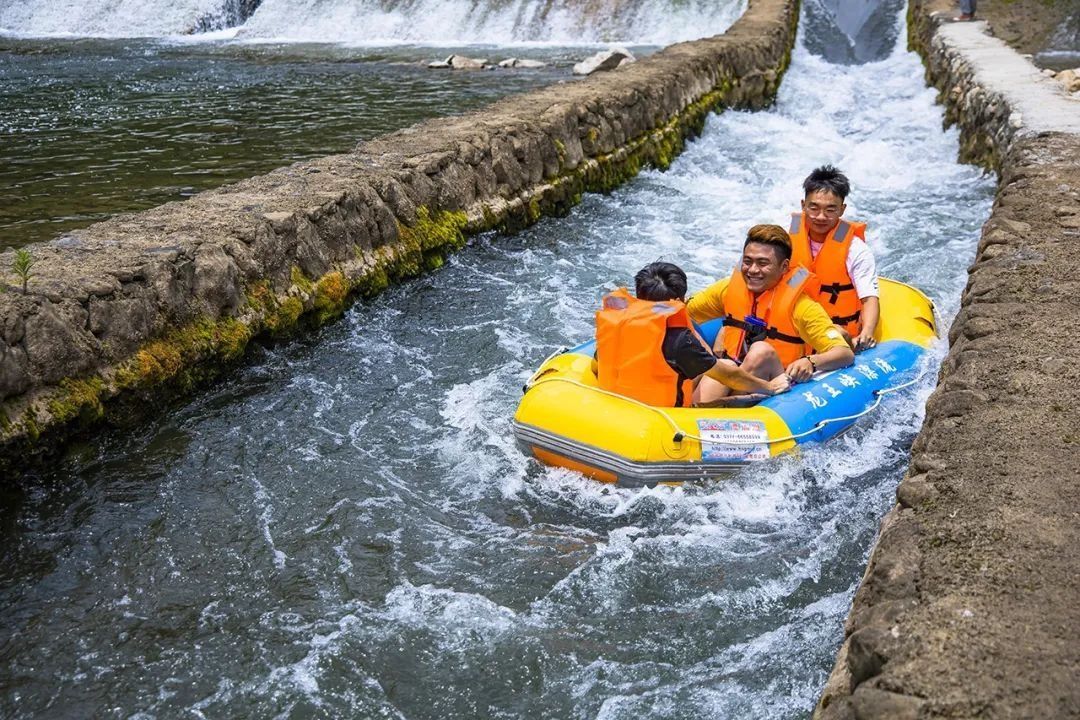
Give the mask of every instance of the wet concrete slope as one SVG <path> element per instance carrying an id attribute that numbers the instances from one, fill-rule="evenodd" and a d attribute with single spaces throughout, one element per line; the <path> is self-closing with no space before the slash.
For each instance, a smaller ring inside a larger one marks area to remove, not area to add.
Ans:
<path id="1" fill-rule="evenodd" d="M 1001 178 L 993 212 L 985 226 L 960 311 L 950 331 L 951 348 L 913 450 L 911 468 L 897 490 L 898 504 L 886 517 L 846 624 L 846 638 L 815 715 L 819 718 L 1059 718 L 1080 716 L 1080 643 L 1080 515 L 1074 500 L 1080 480 L 1080 371 L 1080 282 L 1076 281 L 1075 261 L 1080 242 L 1080 104 L 1008 47 L 986 33 L 984 23 L 947 23 L 953 12 L 949 3 L 918 0 L 911 2 L 910 39 L 925 60 L 928 81 L 939 89 L 950 121 L 960 125 L 963 159 L 995 169 Z"/>

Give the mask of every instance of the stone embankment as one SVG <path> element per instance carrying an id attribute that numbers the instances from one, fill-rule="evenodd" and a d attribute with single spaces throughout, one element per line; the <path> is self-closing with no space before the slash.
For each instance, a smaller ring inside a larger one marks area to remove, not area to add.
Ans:
<path id="1" fill-rule="evenodd" d="M 1080 103 L 1003 43 L 985 33 L 984 23 L 947 23 L 955 8 L 942 0 L 911 0 L 909 22 L 912 44 L 924 58 L 929 82 L 939 89 L 949 122 L 959 124 L 963 159 L 995 169 L 1001 178 L 992 216 L 985 225 L 959 313 L 950 331 L 951 346 L 913 451 L 910 470 L 897 489 L 898 505 L 887 515 L 846 624 L 846 639 L 814 716 L 823 720 L 883 718 L 1080 718 L 1080 507 L 1075 500 L 1080 484 L 1080 286 L 1075 272 L 1080 242 Z"/>
<path id="2" fill-rule="evenodd" d="M 477 113 L 423 123 L 360 145 L 354 152 L 302 163 L 139 214 L 120 216 L 31 249 L 36 262 L 26 295 L 12 276 L 0 296 L 0 477 L 13 478 L 15 468 L 73 433 L 107 421 L 123 422 L 211 378 L 242 357 L 253 338 L 270 338 L 337 317 L 352 297 L 375 294 L 391 283 L 440 266 L 446 254 L 462 246 L 468 234 L 492 229 L 515 230 L 549 214 L 565 213 L 587 191 L 609 191 L 647 165 L 666 168 L 688 138 L 699 132 L 709 111 L 725 107 L 761 108 L 771 102 L 791 56 L 798 11 L 798 0 L 751 0 L 746 14 L 721 36 L 672 46 L 640 62 L 575 83 L 559 85 L 503 100 Z M 0 254 L 0 268 L 11 268 L 13 254 Z"/>

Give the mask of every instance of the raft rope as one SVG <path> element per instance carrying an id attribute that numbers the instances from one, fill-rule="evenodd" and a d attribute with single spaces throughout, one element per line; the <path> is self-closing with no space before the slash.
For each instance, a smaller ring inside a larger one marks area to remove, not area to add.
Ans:
<path id="1" fill-rule="evenodd" d="M 556 357 L 567 352 L 568 348 L 564 346 L 559 348 L 552 353 L 539 365 L 537 369 L 529 378 L 523 387 L 523 392 L 527 392 L 535 384 L 538 377 L 552 370 L 551 368 L 546 368 L 547 364 Z"/>
<path id="2" fill-rule="evenodd" d="M 664 410 L 619 394 L 563 377 L 555 377 L 536 380 L 542 374 L 539 369 L 530 379 L 525 387 L 526 391 L 537 385 L 552 382 L 562 382 L 600 393 L 632 403 L 660 415 L 674 431 L 673 441 L 678 443 L 687 438 L 697 440 L 700 444 L 739 445 L 770 445 L 797 440 L 819 432 L 831 423 L 853 421 L 868 414 L 877 408 L 885 395 L 901 391 L 918 383 L 929 372 L 925 367 L 913 380 L 898 385 L 873 391 L 874 401 L 870 406 L 855 414 L 823 419 L 807 431 L 778 438 L 769 438 L 758 441 L 754 440 L 734 440 L 718 442 L 706 440 L 699 436 L 683 431 L 675 421 Z M 560 350 L 552 354 L 540 367 L 543 368 L 546 362 L 564 351 Z"/>

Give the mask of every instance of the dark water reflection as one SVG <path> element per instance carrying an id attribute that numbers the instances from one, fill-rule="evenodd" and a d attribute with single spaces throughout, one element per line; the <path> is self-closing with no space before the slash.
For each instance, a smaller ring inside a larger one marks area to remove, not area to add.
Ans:
<path id="1" fill-rule="evenodd" d="M 469 48 L 465 52 L 499 58 L 523 54 L 555 63 L 542 70 L 457 72 L 427 70 L 423 64 L 456 51 L 452 48 L 415 48 L 361 49 L 312 45 L 169 44 L 156 41 L 32 41 L 0 38 L 0 248 L 49 238 L 116 213 L 143 209 L 307 158 L 348 150 L 361 141 L 431 117 L 458 113 L 483 106 L 504 95 L 559 81 L 572 81 L 568 65 L 591 50 Z"/>

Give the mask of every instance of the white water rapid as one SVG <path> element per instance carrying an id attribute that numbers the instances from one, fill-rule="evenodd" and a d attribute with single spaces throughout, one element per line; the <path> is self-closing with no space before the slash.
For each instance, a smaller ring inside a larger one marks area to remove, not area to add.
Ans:
<path id="1" fill-rule="evenodd" d="M 4 0 L 0 5 L 0 33 L 23 36 L 149 37 L 185 34 L 225 28 L 240 21 L 244 14 L 242 10 L 245 0 Z"/>
<path id="2" fill-rule="evenodd" d="M 535 43 L 571 45 L 617 42 L 639 45 L 660 45 L 721 33 L 743 13 L 746 0 L 577 0 L 476 0 L 447 2 L 443 0 L 263 0 L 250 16 L 253 0 L 6 0 L 0 4 L 0 32 L 20 36 L 72 36 L 122 37 L 183 35 L 232 27 L 239 37 L 267 41 L 301 41 L 372 45 L 407 43 L 426 44 L 504 44 Z"/>

